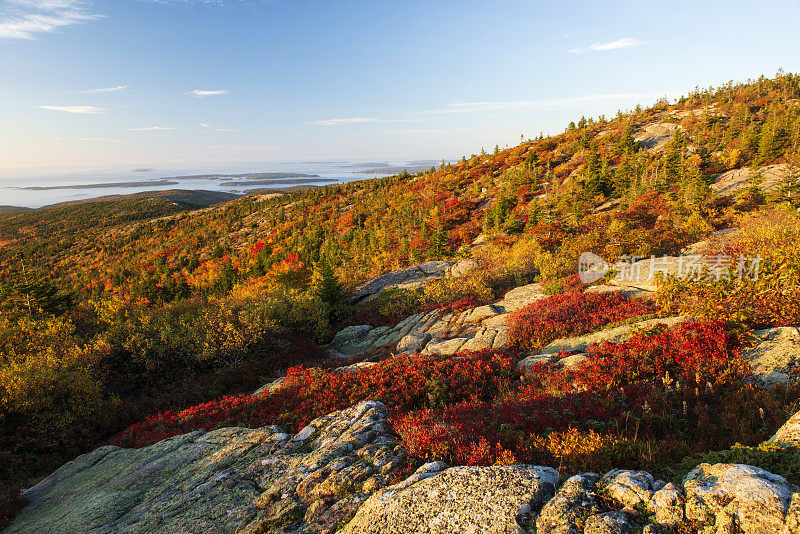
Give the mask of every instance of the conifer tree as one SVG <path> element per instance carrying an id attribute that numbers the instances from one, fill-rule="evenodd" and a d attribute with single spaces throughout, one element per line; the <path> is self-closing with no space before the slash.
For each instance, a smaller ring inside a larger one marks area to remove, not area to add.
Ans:
<path id="1" fill-rule="evenodd" d="M 337 278 L 333 269 L 328 261 L 324 260 L 318 263 L 314 271 L 311 284 L 313 294 L 328 306 L 329 318 L 332 322 L 338 321 L 347 315 L 349 308 L 344 289 L 342 285 Z"/>

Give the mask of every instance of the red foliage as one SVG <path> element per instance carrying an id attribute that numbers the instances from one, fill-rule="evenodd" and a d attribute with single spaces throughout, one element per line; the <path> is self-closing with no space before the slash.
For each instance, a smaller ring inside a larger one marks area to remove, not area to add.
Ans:
<path id="1" fill-rule="evenodd" d="M 576 374 L 576 382 L 590 389 L 597 390 L 636 385 L 644 388 L 661 385 L 667 380 L 679 380 L 685 387 L 692 388 L 729 382 L 735 378 L 743 378 L 749 370 L 747 364 L 740 359 L 734 350 L 734 341 L 721 322 L 693 322 L 649 336 L 640 332 L 624 343 L 595 345 L 590 349 L 595 356 L 589 365 Z"/>
<path id="2" fill-rule="evenodd" d="M 250 254 L 252 255 L 256 255 L 264 248 L 265 244 L 263 241 L 261 241 L 251 246 L 250 250 Z"/>
<path id="3" fill-rule="evenodd" d="M 657 191 L 649 191 L 635 198 L 631 203 L 629 209 L 618 213 L 615 217 L 626 221 L 637 227 L 646 228 L 653 228 L 657 222 L 658 218 L 666 212 L 666 200 Z"/>
<path id="4" fill-rule="evenodd" d="M 640 334 L 619 345 L 592 346 L 591 350 L 596 356 L 586 368 L 574 374 L 564 372 L 551 365 L 541 364 L 525 372 L 525 382 L 507 395 L 489 402 L 473 398 L 441 409 L 424 409 L 395 416 L 393 424 L 411 453 L 426 459 L 443 459 L 466 464 L 503 462 L 513 456 L 517 461 L 550 465 L 559 462 L 558 448 L 541 436 L 542 432 L 578 436 L 600 430 L 595 436 L 599 444 L 620 442 L 641 439 L 680 460 L 687 452 L 726 448 L 736 442 L 757 443 L 768 435 L 760 408 L 776 401 L 771 394 L 742 384 L 746 366 L 737 355 L 734 340 L 720 323 L 688 323 L 649 336 Z M 612 449 L 610 460 L 625 461 Z M 778 416 L 772 425 L 779 425 L 782 418 Z M 646 463 L 644 458 L 629 460 Z M 562 392 L 553 396 L 553 388 Z"/>
<path id="5" fill-rule="evenodd" d="M 787 399 L 800 396 L 800 390 L 788 393 L 759 390 L 743 382 L 746 366 L 736 353 L 736 339 L 727 333 L 722 324 L 697 322 L 637 335 L 622 344 L 590 347 L 595 357 L 584 369 L 571 373 L 546 363 L 527 370 L 521 380 L 512 357 L 492 352 L 462 353 L 457 359 L 434 356 L 405 356 L 393 358 L 359 372 L 334 374 L 320 369 L 291 368 L 281 390 L 259 398 L 243 395 L 226 397 L 182 411 L 169 411 L 131 427 L 115 437 L 114 444 L 140 447 L 179 433 L 228 426 L 257 427 L 276 423 L 292 433 L 317 417 L 367 399 L 383 401 L 392 413 L 392 424 L 411 453 L 424 459 L 442 459 L 461 464 L 483 465 L 518 462 L 563 466 L 573 469 L 603 469 L 621 465 L 640 468 L 652 467 L 654 461 L 678 461 L 691 452 L 725 449 L 735 443 L 751 444 L 761 442 L 783 422 Z"/>
<path id="6" fill-rule="evenodd" d="M 565 294 L 554 295 L 528 305 L 514 313 L 510 322 L 509 341 L 514 347 L 538 350 L 557 338 L 584 334 L 607 324 L 652 312 L 655 308 L 643 301 L 633 301 L 616 293 L 592 294 L 573 292 Z"/>
<path id="7" fill-rule="evenodd" d="M 130 427 L 116 436 L 112 443 L 124 446 L 141 447 L 164 438 L 198 429 L 211 429 L 226 426 L 241 426 L 256 427 L 271 424 L 282 424 L 287 430 L 295 431 L 317 417 L 368 399 L 383 401 L 392 411 L 406 411 L 427 406 L 442 406 L 473 397 L 490 399 L 517 376 L 513 359 L 496 353 L 481 352 L 473 354 L 463 354 L 461 359 L 440 360 L 437 356 L 403 356 L 390 359 L 360 372 L 335 374 L 316 369 L 290 368 L 282 389 L 269 396 L 254 398 L 248 395 L 229 396 L 181 411 L 168 411 Z"/>

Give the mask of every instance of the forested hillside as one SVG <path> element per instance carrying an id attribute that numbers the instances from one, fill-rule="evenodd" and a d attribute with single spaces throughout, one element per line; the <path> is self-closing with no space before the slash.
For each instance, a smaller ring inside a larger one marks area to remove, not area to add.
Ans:
<path id="1" fill-rule="evenodd" d="M 151 416 L 174 409 L 159 429 L 147 427 L 147 439 L 127 434 L 135 446 L 190 427 L 175 421 L 174 413 L 219 397 L 248 392 L 304 362 L 290 374 L 291 387 L 270 402 L 227 411 L 212 424 L 299 424 L 371 394 L 387 402 L 409 450 L 421 459 L 445 459 L 468 463 L 559 460 L 577 467 L 604 468 L 615 455 L 647 468 L 646 447 L 656 444 L 674 468 L 688 454 L 758 443 L 782 423 L 800 396 L 795 388 L 748 398 L 734 391 L 741 370 L 726 358 L 747 343 L 740 334 L 749 328 L 800 325 L 800 257 L 794 244 L 800 235 L 800 75 L 779 73 L 774 77 L 697 90 L 674 102 L 619 112 L 616 117 L 579 118 L 558 135 L 522 140 L 518 146 L 482 152 L 416 175 L 403 174 L 292 193 L 253 195 L 196 211 L 159 199 L 88 203 L 0 216 L 0 486 L 17 487 Z M 656 346 L 668 347 L 682 373 L 697 370 L 696 390 L 719 379 L 716 405 L 699 389 L 694 425 L 742 422 L 732 437 L 715 432 L 699 434 L 702 450 L 664 414 L 694 409 L 676 397 L 606 396 L 567 397 L 573 389 L 549 370 L 521 379 L 514 364 L 546 337 L 586 332 L 562 319 L 588 302 L 547 304 L 562 310 L 526 329 L 512 350 L 470 356 L 466 361 L 396 358 L 358 384 L 307 368 L 332 366 L 319 347 L 345 325 L 391 325 L 412 314 L 438 309 L 466 309 L 498 300 L 511 288 L 538 281 L 552 294 L 579 292 L 575 278 L 578 255 L 589 250 L 612 262 L 623 256 L 675 255 L 688 245 L 707 239 L 715 247 L 714 231 L 741 227 L 735 240 L 718 245 L 717 254 L 763 257 L 759 280 L 674 281 L 663 285 L 653 307 L 632 309 L 623 303 L 595 303 L 599 308 L 616 306 L 603 324 L 663 312 L 690 314 L 704 322 L 639 338 L 622 348 L 604 348 L 602 365 L 578 379 L 586 389 L 639 387 L 638 378 L 663 371 L 658 356 L 634 370 L 624 368 L 624 353 L 653 353 Z M 345 296 L 368 278 L 425 261 L 473 257 L 481 267 L 467 278 L 434 283 L 419 289 L 389 291 L 368 302 L 355 304 Z M 490 435 L 479 429 L 463 430 L 483 438 L 479 446 L 433 432 L 438 416 L 454 425 L 489 411 Z M 576 413 L 596 423 L 617 417 L 624 403 L 639 423 L 621 428 L 594 423 L 568 434 Z M 556 456 L 546 436 L 527 438 L 536 426 L 562 431 L 560 446 L 572 452 Z M 405 377 L 419 388 L 386 392 L 387 376 Z M 734 187 L 723 191 L 717 180 L 736 169 L 744 169 Z M 536 421 L 518 422 L 535 411 Z M 549 398 L 567 398 L 556 407 Z"/>

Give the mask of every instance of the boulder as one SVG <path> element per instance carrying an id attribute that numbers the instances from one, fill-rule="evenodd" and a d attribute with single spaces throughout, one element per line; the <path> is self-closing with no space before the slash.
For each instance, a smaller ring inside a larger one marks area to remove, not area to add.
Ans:
<path id="1" fill-rule="evenodd" d="M 527 368 L 533 367 L 536 365 L 544 363 L 550 363 L 554 361 L 555 357 L 551 354 L 535 354 L 527 357 L 523 359 L 517 363 L 517 368 L 521 371 Z"/>
<path id="2" fill-rule="evenodd" d="M 702 276 L 704 272 L 704 260 L 699 256 L 694 258 L 684 257 L 661 256 L 663 257 L 648 258 L 619 262 L 612 266 L 617 273 L 607 281 L 611 285 L 637 289 L 650 292 L 658 292 L 658 278 L 683 277 L 697 276 L 698 271 Z"/>
<path id="3" fill-rule="evenodd" d="M 626 513 L 619 511 L 614 511 L 593 515 L 587 518 L 583 532 L 586 534 L 625 534 L 631 530 L 631 525 L 628 517 Z"/>
<path id="4" fill-rule="evenodd" d="M 458 349 L 461 351 L 470 351 L 475 352 L 483 350 L 491 350 L 493 347 L 495 339 L 498 333 L 497 330 L 485 328 L 483 328 L 478 332 L 463 345 Z"/>
<path id="5" fill-rule="evenodd" d="M 800 412 L 797 412 L 785 423 L 777 431 L 767 442 L 768 444 L 783 445 L 788 445 L 798 447 L 800 447 Z"/>
<path id="6" fill-rule="evenodd" d="M 385 290 L 392 288 L 400 288 L 411 289 L 423 286 L 433 279 L 444 277 L 454 264 L 453 262 L 439 261 L 432 261 L 390 272 L 370 279 L 357 286 L 350 296 L 352 303 L 372 299 Z M 467 269 L 464 265 L 461 270 Z"/>
<path id="7" fill-rule="evenodd" d="M 789 483 L 782 477 L 753 466 L 734 464 L 718 464 L 712 465 L 704 463 L 692 470 L 685 478 L 683 483 L 686 495 L 685 515 L 688 520 L 693 520 L 701 524 L 716 525 L 718 534 L 732 531 L 741 532 L 745 534 L 772 534 L 783 531 L 785 517 L 792 501 L 792 494 L 798 492 L 800 488 Z"/>
<path id="8" fill-rule="evenodd" d="M 495 305 L 485 305 L 463 312 L 460 318 L 463 323 L 480 323 L 486 319 L 498 316 L 499 310 Z"/>
<path id="9" fill-rule="evenodd" d="M 464 276 L 469 273 L 473 271 L 479 267 L 479 263 L 475 259 L 466 258 L 458 261 L 450 268 L 447 274 L 451 277 L 455 277 L 456 278 Z"/>
<path id="10" fill-rule="evenodd" d="M 762 386 L 769 387 L 777 385 L 786 385 L 797 378 L 792 376 L 796 371 L 800 371 L 800 333 L 796 327 L 781 327 L 754 331 L 753 335 L 758 339 L 755 346 L 743 352 L 742 356 L 748 360 L 752 368 L 754 381 Z"/>
<path id="11" fill-rule="evenodd" d="M 596 493 L 596 486 L 599 476 L 593 473 L 585 473 L 570 477 L 564 483 L 553 498 L 545 504 L 536 520 L 536 533 L 541 534 L 573 534 L 581 532 L 588 517 L 602 512 Z"/>
<path id="12" fill-rule="evenodd" d="M 225 428 L 209 432 L 197 431 L 167 439 L 139 450 L 105 446 L 69 462 L 23 494 L 29 502 L 4 533 L 104 533 L 197 532 L 220 533 L 272 531 L 292 524 L 306 532 L 326 532 L 337 528 L 332 523 L 350 516 L 369 493 L 385 485 L 392 470 L 403 466 L 404 454 L 387 423 L 387 410 L 382 404 L 369 401 L 316 419 L 293 438 L 276 425 L 259 429 Z"/>
<path id="13" fill-rule="evenodd" d="M 498 313 L 512 313 L 531 303 L 542 299 L 548 296 L 540 283 L 535 283 L 516 288 L 511 290 L 506 293 L 503 299 L 495 303 L 494 306 Z"/>
<path id="14" fill-rule="evenodd" d="M 654 479 L 649 473 L 642 471 L 636 471 L 617 469 L 609 472 L 602 479 L 600 484 L 609 496 L 624 507 L 634 508 L 646 506 L 653 496 Z"/>
<path id="15" fill-rule="evenodd" d="M 281 388 L 286 377 L 280 377 L 265 385 L 253 392 L 252 397 L 258 397 L 265 394 L 269 395 L 273 393 Z"/>
<path id="16" fill-rule="evenodd" d="M 431 335 L 427 333 L 409 333 L 403 337 L 397 345 L 396 349 L 397 353 L 407 353 L 420 352 L 431 339 Z"/>
<path id="17" fill-rule="evenodd" d="M 486 327 L 490 327 L 494 328 L 499 327 L 506 327 L 508 326 L 511 315 L 510 313 L 504 313 L 488 317 L 482 320 L 481 324 Z"/>
<path id="18" fill-rule="evenodd" d="M 635 287 L 619 286 L 603 284 L 602 284 L 586 288 L 584 292 L 590 294 L 616 293 L 631 299 L 640 299 L 653 300 L 653 292 Z"/>
<path id="19" fill-rule="evenodd" d="M 508 345 L 508 327 L 494 327 L 497 331 L 493 344 L 492 349 L 495 350 L 501 350 L 505 349 Z"/>
<path id="20" fill-rule="evenodd" d="M 589 362 L 591 355 L 587 353 L 578 353 L 559 359 L 556 363 L 556 365 L 565 371 L 574 373 L 584 366 Z"/>
<path id="21" fill-rule="evenodd" d="M 356 340 L 364 338 L 364 337 L 375 328 L 369 325 L 353 325 L 345 328 L 336 333 L 330 345 L 336 347 L 343 346 Z"/>
<path id="22" fill-rule="evenodd" d="M 684 513 L 685 497 L 682 489 L 673 483 L 669 483 L 654 493 L 652 498 L 648 504 L 648 508 L 655 516 L 656 523 L 669 526 L 678 524 L 684 521 Z"/>
<path id="23" fill-rule="evenodd" d="M 442 340 L 437 338 L 430 341 L 422 352 L 425 355 L 449 355 L 457 353 L 468 340 L 468 338 L 459 337 L 455 338 Z"/>
<path id="24" fill-rule="evenodd" d="M 553 496 L 559 477 L 554 468 L 514 465 L 485 467 L 454 467 L 410 484 L 403 483 L 383 489 L 369 498 L 342 532 L 348 534 L 460 533 L 470 534 L 487 533 L 506 533 L 523 534 L 534 513 Z"/>

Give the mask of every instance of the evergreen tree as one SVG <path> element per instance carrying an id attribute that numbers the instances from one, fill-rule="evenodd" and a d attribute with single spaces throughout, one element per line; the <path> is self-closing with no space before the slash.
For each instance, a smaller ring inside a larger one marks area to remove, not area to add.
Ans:
<path id="1" fill-rule="evenodd" d="M 338 321 L 346 316 L 349 311 L 349 307 L 344 289 L 342 285 L 337 278 L 333 269 L 328 261 L 321 261 L 317 265 L 313 273 L 311 285 L 313 294 L 328 306 L 329 318 L 332 322 Z"/>

